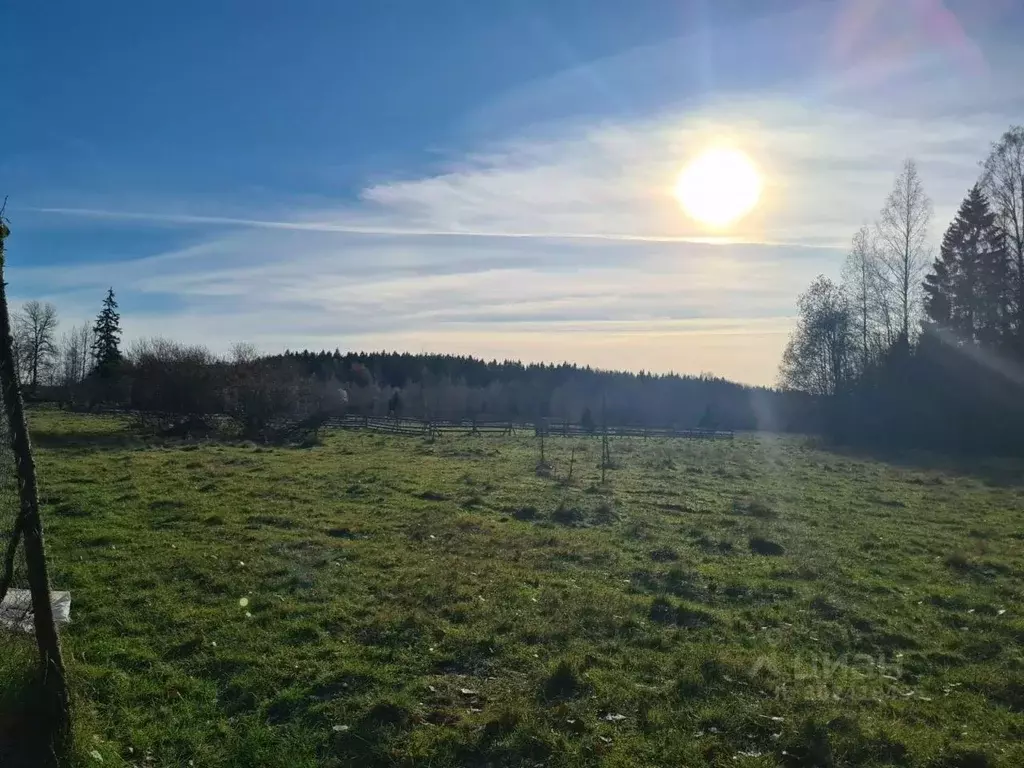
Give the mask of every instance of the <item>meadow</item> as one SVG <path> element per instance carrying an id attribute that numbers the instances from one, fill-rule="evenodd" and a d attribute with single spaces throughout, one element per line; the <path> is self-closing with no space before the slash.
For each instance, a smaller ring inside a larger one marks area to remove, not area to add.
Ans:
<path id="1" fill-rule="evenodd" d="M 138 434 L 124 418 L 32 412 L 53 585 L 72 592 L 72 621 L 62 635 L 75 698 L 76 762 L 96 766 L 709 766 L 795 768 L 822 766 L 1016 767 L 1024 764 L 1024 461 L 951 462 L 924 455 L 877 458 L 827 451 L 803 438 L 748 434 L 729 441 L 614 439 L 606 484 L 601 485 L 599 438 L 549 438 L 542 469 L 533 436 L 417 438 L 335 430 L 305 448 L 162 440 Z M 17 709 L 17 685 L 10 683 L 0 700 L 0 709 Z M 8 681 L 20 655 L 4 653 Z"/>

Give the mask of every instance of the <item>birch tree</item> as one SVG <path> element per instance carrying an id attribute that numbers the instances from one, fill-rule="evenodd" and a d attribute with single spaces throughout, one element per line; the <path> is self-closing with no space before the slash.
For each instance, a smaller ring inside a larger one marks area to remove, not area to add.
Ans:
<path id="1" fill-rule="evenodd" d="M 925 192 L 914 160 L 908 158 L 897 178 L 882 210 L 876 228 L 879 249 L 880 271 L 898 313 L 898 333 L 905 341 L 910 339 L 911 320 L 919 303 L 919 289 L 928 260 L 927 247 L 927 228 L 933 211 L 932 202 Z"/>
<path id="2" fill-rule="evenodd" d="M 872 230 L 867 226 L 862 226 L 855 234 L 844 266 L 842 287 L 849 305 L 859 356 L 858 364 L 863 372 L 870 365 L 879 327 L 885 323 L 884 318 L 880 317 L 883 299 L 880 294 L 884 291 L 879 272 L 880 266 Z"/>
<path id="3" fill-rule="evenodd" d="M 71 387 L 81 382 L 89 372 L 92 357 L 93 335 L 91 326 L 86 322 L 64 333 L 61 338 L 59 350 L 59 366 L 58 377 L 62 386 Z"/>
<path id="4" fill-rule="evenodd" d="M 987 195 L 997 223 L 1004 235 L 1010 258 L 1013 305 L 1012 309 L 1013 327 L 1018 349 L 1024 348 L 1024 270 L 1024 126 L 1013 126 L 994 144 L 988 157 L 984 162 L 981 183 Z"/>

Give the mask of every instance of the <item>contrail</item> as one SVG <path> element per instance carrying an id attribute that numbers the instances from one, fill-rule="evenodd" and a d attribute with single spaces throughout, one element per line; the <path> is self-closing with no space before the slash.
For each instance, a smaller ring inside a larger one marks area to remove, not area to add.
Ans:
<path id="1" fill-rule="evenodd" d="M 659 235 L 642 235 L 623 233 L 534 232 L 436 229 L 432 228 L 409 228 L 312 221 L 308 222 L 238 218 L 234 217 L 118 211 L 85 208 L 40 207 L 22 209 L 34 212 L 95 218 L 172 223 L 187 225 L 203 225 L 366 235 L 393 236 L 490 238 L 597 241 L 620 242 L 681 243 L 712 245 L 753 245 L 835 250 L 842 249 L 845 245 L 818 244 L 737 238 Z"/>

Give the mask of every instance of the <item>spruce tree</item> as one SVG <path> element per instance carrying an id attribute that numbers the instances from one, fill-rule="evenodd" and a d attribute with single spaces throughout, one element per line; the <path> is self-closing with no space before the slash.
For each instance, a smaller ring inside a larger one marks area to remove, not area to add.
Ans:
<path id="1" fill-rule="evenodd" d="M 998 218 L 979 187 L 975 187 L 980 197 L 981 204 L 979 221 L 983 222 L 983 246 L 978 253 L 979 267 L 978 288 L 977 341 L 989 346 L 1000 346 L 1011 342 L 1014 312 L 1014 295 L 1012 281 L 1012 259 L 1006 235 L 998 222 Z"/>
<path id="2" fill-rule="evenodd" d="M 954 220 L 944 235 L 939 254 L 924 282 L 926 314 L 931 325 L 950 332 L 961 342 L 974 342 L 996 345 L 1004 336 L 1009 318 L 1009 259 L 1004 238 L 980 186 L 975 185 L 962 203 Z"/>
<path id="3" fill-rule="evenodd" d="M 103 307 L 96 320 L 93 331 L 95 340 L 92 349 L 95 366 L 95 370 L 102 376 L 108 375 L 116 369 L 122 360 L 122 356 L 119 348 L 121 335 L 120 322 L 120 316 L 117 310 L 118 305 L 111 287 L 106 297 L 103 301 Z"/>
<path id="4" fill-rule="evenodd" d="M 939 256 L 934 260 L 930 272 L 926 275 L 923 283 L 925 320 L 926 331 L 932 328 L 948 329 L 950 325 L 951 313 L 951 280 L 950 273 L 951 267 L 955 268 L 955 264 L 951 264 L 948 260 L 954 252 L 953 243 L 955 239 L 950 230 L 945 233 Z"/>

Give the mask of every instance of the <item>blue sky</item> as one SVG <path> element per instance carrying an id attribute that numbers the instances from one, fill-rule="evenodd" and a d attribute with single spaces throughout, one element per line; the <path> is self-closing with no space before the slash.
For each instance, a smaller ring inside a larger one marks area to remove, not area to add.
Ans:
<path id="1" fill-rule="evenodd" d="M 247 340 L 268 351 L 290 347 L 443 351 L 660 371 L 711 372 L 748 382 L 771 383 L 792 321 L 796 296 L 819 271 L 836 277 L 852 231 L 875 216 L 904 157 L 915 156 L 936 209 L 934 241 L 973 180 L 989 143 L 1023 113 L 1020 40 L 1024 16 L 1012 0 L 582 1 L 182 2 L 14 3 L 0 28 L 6 105 L 0 128 L 0 194 L 9 195 L 9 281 L 14 298 L 53 300 L 66 325 L 92 317 L 108 284 L 118 292 L 126 338 L 161 335 L 225 351 L 232 341 Z M 670 191 L 680 168 L 703 148 L 724 141 L 746 151 L 765 177 L 761 205 L 727 232 L 707 232 L 683 215 Z"/>

